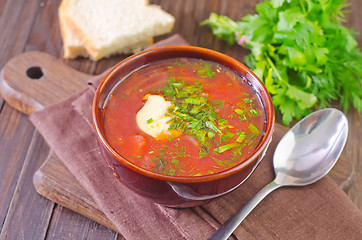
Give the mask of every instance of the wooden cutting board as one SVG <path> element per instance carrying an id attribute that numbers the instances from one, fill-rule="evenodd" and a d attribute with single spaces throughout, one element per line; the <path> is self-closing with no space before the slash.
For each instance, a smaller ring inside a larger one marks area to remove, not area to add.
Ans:
<path id="1" fill-rule="evenodd" d="M 92 76 L 77 71 L 69 67 L 58 60 L 45 53 L 39 52 L 27 52 L 15 57 L 8 62 L 1 71 L 0 80 L 0 93 L 8 104 L 22 112 L 29 115 L 46 107 L 61 101 L 81 90 L 87 86 L 87 82 Z M 90 218 L 103 225 L 113 230 L 118 231 L 112 223 L 99 208 L 88 194 L 50 148 L 49 156 L 44 161 L 43 165 L 35 172 L 33 180 L 37 192 L 47 198 L 63 206 Z M 334 167 L 328 175 L 346 192 L 352 184 L 354 173 L 352 163 L 342 155 Z M 276 127 L 283 127 L 279 125 Z"/>

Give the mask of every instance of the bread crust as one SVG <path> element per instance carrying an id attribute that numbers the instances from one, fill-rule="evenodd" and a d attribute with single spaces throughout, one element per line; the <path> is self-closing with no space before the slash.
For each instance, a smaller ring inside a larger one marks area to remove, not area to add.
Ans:
<path id="1" fill-rule="evenodd" d="M 75 38 L 75 36 L 71 36 L 68 34 L 72 34 L 66 24 L 64 20 L 64 7 L 65 1 L 62 1 L 58 9 L 58 16 L 60 31 L 61 36 L 63 40 L 63 57 L 67 59 L 70 59 L 78 57 L 89 57 L 89 55 L 86 49 L 80 42 L 79 40 L 75 43 L 71 40 Z"/>
<path id="2" fill-rule="evenodd" d="M 63 46 L 65 58 L 73 58 L 78 56 L 76 55 L 81 55 L 85 56 L 89 55 L 93 60 L 98 60 L 104 57 L 108 57 L 115 54 L 119 53 L 124 54 L 134 53 L 144 49 L 153 44 L 153 37 L 148 37 L 143 39 L 138 36 L 138 41 L 131 44 L 125 45 L 117 50 L 114 44 L 107 46 L 103 45 L 101 50 L 98 48 L 96 43 L 92 39 L 72 17 L 69 10 L 72 0 L 63 0 L 60 5 L 58 11 L 60 27 L 61 34 L 63 39 L 64 46 Z M 65 41 L 69 38 L 68 33 L 72 34 L 79 40 L 86 50 L 83 52 L 81 52 L 81 48 L 72 48 L 70 43 Z M 149 5 L 149 1 L 145 0 L 145 6 L 154 7 Z M 168 26 L 167 32 L 171 30 L 173 26 Z"/>

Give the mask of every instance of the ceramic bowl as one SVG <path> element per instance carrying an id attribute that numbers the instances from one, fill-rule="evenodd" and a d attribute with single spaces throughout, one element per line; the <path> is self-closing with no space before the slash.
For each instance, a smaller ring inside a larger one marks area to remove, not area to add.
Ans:
<path id="1" fill-rule="evenodd" d="M 255 74 L 244 65 L 236 60 L 219 52 L 203 48 L 187 46 L 171 46 L 169 47 L 160 47 L 138 53 L 122 61 L 110 70 L 101 82 L 96 92 L 92 106 L 93 121 L 99 144 L 102 154 L 108 165 L 118 180 L 139 195 L 146 197 L 160 204 L 171 207 L 189 207 L 201 205 L 211 200 L 224 195 L 232 191 L 242 184 L 252 173 L 260 162 L 264 155 L 272 138 L 275 118 L 273 105 L 270 96 L 265 87 Z M 163 175 L 140 167 L 129 161 L 118 154 L 107 141 L 101 124 L 102 112 L 109 92 L 117 85 L 122 86 L 121 82 L 130 72 L 154 61 L 164 60 L 179 57 L 186 57 L 207 60 L 216 62 L 225 66 L 244 77 L 253 85 L 261 100 L 266 116 L 264 128 L 265 134 L 253 153 L 249 158 L 237 165 L 225 171 L 211 175 L 187 177 Z"/>

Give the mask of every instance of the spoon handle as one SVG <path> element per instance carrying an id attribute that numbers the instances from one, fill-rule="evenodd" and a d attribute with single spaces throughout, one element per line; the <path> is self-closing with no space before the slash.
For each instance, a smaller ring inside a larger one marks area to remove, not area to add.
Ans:
<path id="1" fill-rule="evenodd" d="M 256 206 L 261 200 L 262 200 L 270 193 L 274 190 L 282 186 L 282 185 L 275 183 L 275 181 L 272 181 L 262 189 L 251 199 L 241 208 L 229 219 L 208 239 L 211 240 L 226 240 L 234 231 L 246 217 Z"/>

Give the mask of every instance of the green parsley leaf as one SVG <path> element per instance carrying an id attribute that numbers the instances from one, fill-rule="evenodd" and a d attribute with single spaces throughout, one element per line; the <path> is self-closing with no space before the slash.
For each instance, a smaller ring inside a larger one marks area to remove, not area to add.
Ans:
<path id="1" fill-rule="evenodd" d="M 245 57 L 245 62 L 264 83 L 272 97 L 275 108 L 281 112 L 283 123 L 287 125 L 294 119 L 298 119 L 309 114 L 314 109 L 329 107 L 332 101 L 338 100 L 346 112 L 352 106 L 360 113 L 362 109 L 362 53 L 358 46 L 354 32 L 341 24 L 346 20 L 345 14 L 347 5 L 346 0 L 332 1 L 267 0 L 256 5 L 256 14 L 244 16 L 240 21 L 234 21 L 226 16 L 221 16 L 211 12 L 209 19 L 203 21 L 201 25 L 209 25 L 214 35 L 226 41 L 231 44 L 238 43 L 242 36 L 246 36 L 247 40 L 241 45 L 250 50 L 250 54 Z"/>
<path id="2" fill-rule="evenodd" d="M 230 44 L 234 43 L 234 35 L 236 31 L 237 25 L 236 23 L 229 18 L 224 16 L 220 16 L 215 13 L 211 13 L 210 18 L 201 22 L 201 25 L 208 25 L 212 26 L 212 28 L 213 34 L 217 35 L 220 38 L 226 41 Z"/>

